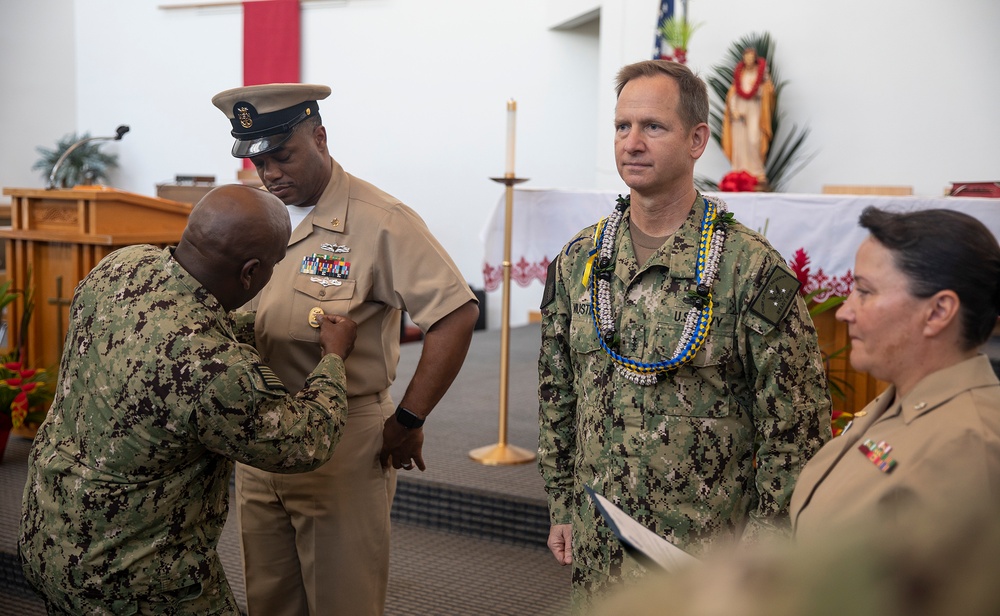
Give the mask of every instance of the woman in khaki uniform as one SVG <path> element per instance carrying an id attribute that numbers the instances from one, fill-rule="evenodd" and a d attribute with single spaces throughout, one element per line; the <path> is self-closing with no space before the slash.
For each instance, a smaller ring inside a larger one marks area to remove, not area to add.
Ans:
<path id="1" fill-rule="evenodd" d="M 803 468 L 792 498 L 791 511 L 797 541 L 810 541 L 850 527 L 884 525 L 889 532 L 906 531 L 927 520 L 995 507 L 1000 496 L 1000 382 L 981 348 L 995 328 L 1000 304 L 1000 249 L 994 236 L 974 217 L 948 210 L 927 210 L 893 214 L 867 207 L 859 221 L 871 234 L 857 251 L 854 289 L 836 316 L 849 325 L 852 366 L 890 383 L 890 387 L 857 415 L 852 426 L 830 442 Z"/>
<path id="2" fill-rule="evenodd" d="M 266 362 L 293 393 L 303 385 L 307 366 L 315 364 L 317 332 L 310 317 L 314 311 L 348 315 L 358 326 L 356 344 L 347 367 L 348 418 L 343 438 L 330 462 L 314 472 L 283 477 L 242 466 L 237 468 L 237 490 L 249 614 L 268 616 L 315 614 L 377 615 L 383 612 L 388 574 L 390 509 L 395 487 L 395 469 L 424 469 L 422 423 L 453 381 L 464 361 L 478 314 L 475 296 L 448 255 L 414 211 L 374 186 L 345 172 L 330 156 L 317 102 L 330 94 L 329 87 L 306 84 L 271 84 L 227 90 L 212 100 L 232 121 L 236 157 L 251 158 L 265 187 L 288 206 L 293 228 L 286 255 L 255 304 L 257 347 Z M 422 356 L 398 408 L 388 396 L 399 357 L 400 318 L 404 309 L 424 333 Z"/>

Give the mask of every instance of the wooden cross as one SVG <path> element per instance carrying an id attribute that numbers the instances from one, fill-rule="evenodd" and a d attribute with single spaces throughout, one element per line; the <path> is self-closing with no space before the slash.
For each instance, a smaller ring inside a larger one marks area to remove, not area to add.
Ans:
<path id="1" fill-rule="evenodd" d="M 62 276 L 57 276 L 55 280 L 56 290 L 56 297 L 47 299 L 48 304 L 57 306 L 57 330 L 59 354 L 61 358 L 64 342 L 64 334 L 63 327 L 62 312 L 58 307 L 69 306 L 72 304 L 72 298 L 62 298 Z"/>

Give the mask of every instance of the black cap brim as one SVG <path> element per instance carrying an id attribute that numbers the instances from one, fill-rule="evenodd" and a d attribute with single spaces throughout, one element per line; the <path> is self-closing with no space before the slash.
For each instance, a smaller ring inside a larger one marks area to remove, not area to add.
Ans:
<path id="1" fill-rule="evenodd" d="M 256 139 L 240 140 L 235 141 L 232 150 L 232 156 L 239 158 L 251 158 L 269 153 L 281 147 L 292 135 L 293 131 L 286 132 L 262 137 Z"/>

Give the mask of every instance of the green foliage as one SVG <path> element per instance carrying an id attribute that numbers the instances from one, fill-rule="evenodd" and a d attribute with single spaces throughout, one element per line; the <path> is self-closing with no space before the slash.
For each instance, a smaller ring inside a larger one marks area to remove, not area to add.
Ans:
<path id="1" fill-rule="evenodd" d="M 817 289 L 805 295 L 804 299 L 806 304 L 810 306 L 809 310 L 810 316 L 815 316 L 823 313 L 840 306 L 846 300 L 846 296 L 832 296 L 823 301 L 818 303 L 814 301 L 815 297 L 821 293 L 829 292 L 829 289 Z"/>
<path id="2" fill-rule="evenodd" d="M 705 79 L 710 93 L 710 106 L 709 123 L 712 139 L 721 146 L 722 127 L 727 92 L 732 84 L 733 72 L 737 64 L 742 61 L 743 51 L 747 48 L 755 49 L 758 56 L 765 59 L 775 91 L 775 99 L 772 118 L 773 137 L 768 153 L 765 168 L 769 190 L 780 192 L 789 179 L 797 173 L 814 158 L 815 153 L 806 153 L 803 147 L 811 129 L 793 124 L 789 130 L 783 132 L 784 114 L 781 110 L 781 93 L 788 82 L 781 79 L 779 65 L 776 60 L 774 51 L 775 45 L 769 34 L 765 32 L 746 35 L 730 45 L 724 62 L 713 67 Z M 717 181 L 699 176 L 696 183 L 701 190 L 718 191 Z"/>
<path id="3" fill-rule="evenodd" d="M 87 142 L 72 151 L 62 164 L 55 179 L 56 186 L 67 188 L 80 184 L 106 183 L 109 179 L 108 173 L 119 165 L 117 154 L 106 154 L 99 151 L 103 142 Z M 35 149 L 42 157 L 33 165 L 32 170 L 41 170 L 43 179 L 47 181 L 55 164 L 65 151 L 76 142 L 90 137 L 88 132 L 81 136 L 67 135 L 57 142 L 56 147 L 51 150 L 40 146 Z"/>
<path id="4" fill-rule="evenodd" d="M 9 280 L 0 284 L 0 311 L 19 297 L 19 293 L 10 291 L 10 287 L 13 282 Z"/>
<path id="5" fill-rule="evenodd" d="M 679 19 L 672 17 L 663 22 L 660 31 L 663 38 L 672 48 L 686 50 L 688 47 L 691 37 L 696 30 L 700 28 L 702 24 L 692 24 L 685 19 Z"/>
<path id="6" fill-rule="evenodd" d="M 18 341 L 17 358 L 21 359 L 23 348 L 28 338 L 30 322 L 33 315 L 35 304 L 33 287 L 31 283 L 32 277 L 32 268 L 29 266 L 26 273 L 23 309 L 19 325 L 19 336 Z"/>
<path id="7" fill-rule="evenodd" d="M 24 297 L 18 331 L 18 347 L 12 355 L 16 360 L 20 358 L 22 351 L 22 347 L 27 339 L 29 327 L 35 305 L 34 296 L 34 291 L 31 284 L 32 276 L 32 269 L 29 265 L 26 272 L 25 283 L 26 289 L 23 293 Z M 11 290 L 12 281 L 6 281 L 0 285 L 0 312 L 22 295 L 21 291 Z"/>

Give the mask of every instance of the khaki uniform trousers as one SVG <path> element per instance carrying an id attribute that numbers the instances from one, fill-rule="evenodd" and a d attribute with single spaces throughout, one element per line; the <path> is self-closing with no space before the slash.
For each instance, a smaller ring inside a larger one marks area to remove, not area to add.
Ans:
<path id="1" fill-rule="evenodd" d="M 384 421 L 395 409 L 387 391 L 382 394 L 350 399 L 345 431 L 330 461 L 312 472 L 297 474 L 270 473 L 239 464 L 236 473 L 238 510 L 249 616 L 382 615 L 384 608 L 388 576 L 390 543 L 390 510 L 395 488 L 395 469 L 382 470 L 378 460 Z"/>

